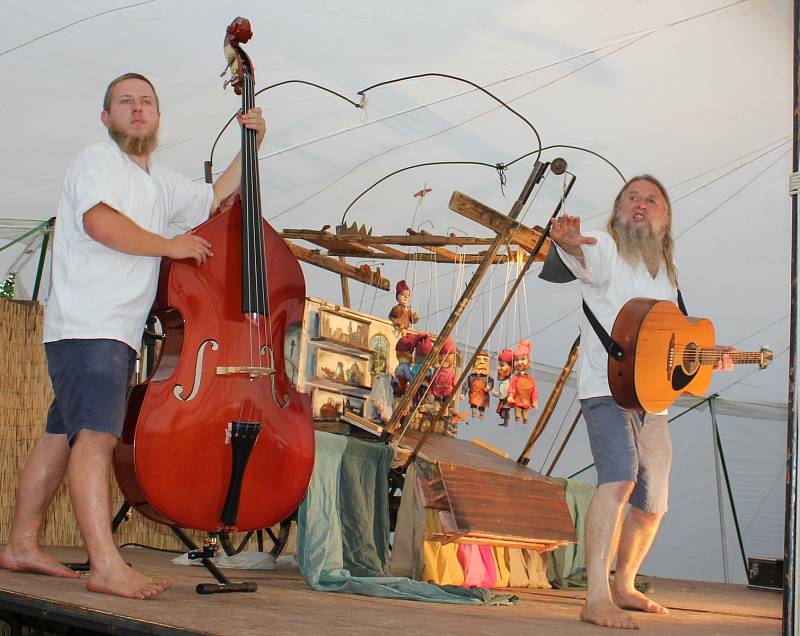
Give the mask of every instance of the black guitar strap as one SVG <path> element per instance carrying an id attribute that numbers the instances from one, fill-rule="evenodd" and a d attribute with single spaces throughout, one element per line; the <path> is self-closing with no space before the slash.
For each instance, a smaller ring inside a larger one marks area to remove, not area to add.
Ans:
<path id="1" fill-rule="evenodd" d="M 584 299 L 582 305 L 585 314 L 589 322 L 608 354 L 618 361 L 623 360 L 624 352 L 618 343 L 614 341 L 597 319 Z M 681 311 L 684 315 L 688 315 L 680 289 L 677 289 L 678 305 Z"/>

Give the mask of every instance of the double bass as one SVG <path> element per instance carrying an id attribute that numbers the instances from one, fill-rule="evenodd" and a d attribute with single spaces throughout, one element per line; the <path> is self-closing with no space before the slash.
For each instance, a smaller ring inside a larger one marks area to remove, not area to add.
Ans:
<path id="1" fill-rule="evenodd" d="M 262 218 L 256 133 L 242 126 L 242 175 L 240 192 L 225 200 L 216 214 L 193 231 L 210 242 L 214 253 L 203 266 L 191 261 L 162 261 L 156 299 L 151 315 L 159 321 L 163 335 L 155 366 L 147 380 L 132 387 L 120 442 L 114 453 L 114 471 L 126 501 L 146 517 L 172 526 L 208 531 L 246 531 L 268 528 L 290 516 L 306 494 L 315 457 L 310 398 L 294 389 L 284 367 L 284 333 L 291 327 L 301 324 L 305 300 L 305 282 L 299 263 L 276 231 Z M 235 91 L 242 96 L 243 113 L 254 107 L 254 76 L 251 61 L 240 46 L 252 36 L 248 20 L 239 17 L 226 29 L 225 50 Z"/>

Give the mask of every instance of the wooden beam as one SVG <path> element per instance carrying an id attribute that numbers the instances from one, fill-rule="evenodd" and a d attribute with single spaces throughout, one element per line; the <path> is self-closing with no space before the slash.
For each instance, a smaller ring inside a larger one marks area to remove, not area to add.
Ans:
<path id="1" fill-rule="evenodd" d="M 498 233 L 512 230 L 511 241 L 531 252 L 542 235 L 542 228 L 536 227 L 532 228 L 510 219 L 505 215 L 474 199 L 463 193 L 456 191 L 452 195 L 449 205 L 450 209 Z M 546 238 L 535 260 L 540 261 L 545 259 L 551 243 L 550 239 Z"/>
<path id="2" fill-rule="evenodd" d="M 285 229 L 280 235 L 284 238 L 289 238 L 297 240 L 306 240 L 326 249 L 333 247 L 339 247 L 346 246 L 350 252 L 365 258 L 369 258 L 375 255 L 374 251 L 360 242 L 360 237 L 343 237 L 324 230 Z"/>
<path id="3" fill-rule="evenodd" d="M 387 245 L 379 244 L 374 244 L 375 249 L 379 250 L 385 254 L 391 255 L 399 258 L 400 259 L 404 259 L 409 255 L 404 252 L 393 247 Z"/>
<path id="4" fill-rule="evenodd" d="M 450 235 L 448 236 L 423 234 L 419 234 L 415 236 L 401 235 L 369 236 L 361 239 L 364 245 L 370 245 L 384 243 L 399 245 L 422 246 L 428 245 L 449 246 L 491 245 L 495 238 L 471 237 Z"/>
<path id="5" fill-rule="evenodd" d="M 422 245 L 423 248 L 428 250 L 441 256 L 443 256 L 449 259 L 453 262 L 457 262 L 459 258 L 459 255 L 443 247 L 434 245 Z M 416 236 L 427 237 L 432 236 L 424 230 L 418 232 L 411 228 L 407 228 L 407 233 L 412 236 Z"/>
<path id="6" fill-rule="evenodd" d="M 344 307 L 350 308 L 349 278 L 344 274 L 340 274 L 342 295 L 342 303 Z M 339 260 L 342 264 L 347 265 L 346 257 L 340 255 Z"/>
<path id="7" fill-rule="evenodd" d="M 421 246 L 427 245 L 450 246 L 491 245 L 495 238 L 483 237 L 430 235 L 430 234 L 412 236 L 404 235 L 390 235 L 378 236 L 368 235 L 355 237 L 349 236 L 340 236 L 324 231 L 297 229 L 286 229 L 280 233 L 281 237 L 296 240 L 304 240 L 318 244 L 322 242 L 334 244 L 338 243 L 345 244 L 355 244 L 359 250 L 367 249 L 370 245 L 380 249 L 380 245 Z"/>
<path id="8" fill-rule="evenodd" d="M 366 264 L 359 268 L 341 262 L 328 256 L 320 254 L 299 246 L 286 239 L 287 245 L 298 260 L 323 268 L 338 274 L 385 291 L 389 291 L 391 285 L 389 280 L 380 276 L 380 271 L 372 272 Z"/>
<path id="9" fill-rule="evenodd" d="M 425 262 L 448 263 L 455 263 L 476 264 L 481 262 L 487 252 L 483 251 L 479 253 L 467 254 L 462 257 L 453 258 L 433 253 L 416 253 L 408 254 L 401 252 L 398 254 L 388 253 L 377 253 L 371 258 L 379 258 L 385 260 L 399 260 Z M 344 256 L 359 257 L 359 253 L 354 253 L 347 250 L 331 249 L 326 252 L 326 256 Z M 511 251 L 511 257 L 500 254 L 496 255 L 492 261 L 495 264 L 502 264 L 512 260 L 516 260 L 516 251 Z"/>

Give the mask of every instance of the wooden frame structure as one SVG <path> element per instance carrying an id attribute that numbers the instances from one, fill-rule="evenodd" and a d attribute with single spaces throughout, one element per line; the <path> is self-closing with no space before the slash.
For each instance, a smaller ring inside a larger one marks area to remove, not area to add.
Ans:
<path id="1" fill-rule="evenodd" d="M 299 260 L 339 274 L 342 279 L 343 305 L 349 306 L 349 289 L 346 282 L 351 279 L 386 291 L 390 290 L 390 282 L 381 276 L 380 267 L 374 270 L 365 264 L 356 267 L 345 262 L 347 257 L 363 259 L 398 260 L 460 264 L 481 264 L 486 260 L 491 246 L 496 242 L 498 233 L 508 237 L 504 244 L 504 252 L 491 255 L 491 264 L 501 264 L 517 260 L 520 252 L 528 255 L 534 252 L 544 233 L 544 229 L 538 226 L 528 227 L 460 192 L 455 192 L 451 201 L 450 209 L 496 233 L 494 237 L 468 237 L 454 235 L 436 235 L 408 228 L 405 235 L 372 236 L 372 230 L 362 225 L 338 226 L 336 233 L 329 231 L 330 226 L 324 226 L 321 230 L 299 229 L 285 229 L 281 235 Z M 547 256 L 550 240 L 546 237 L 533 260 L 542 261 Z M 315 245 L 312 249 L 298 245 L 296 241 L 304 241 Z M 459 248 L 459 253 L 447 248 Z"/>

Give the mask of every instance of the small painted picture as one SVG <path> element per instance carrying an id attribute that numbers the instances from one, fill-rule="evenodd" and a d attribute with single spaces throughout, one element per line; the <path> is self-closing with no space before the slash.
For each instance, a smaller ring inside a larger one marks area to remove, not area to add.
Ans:
<path id="1" fill-rule="evenodd" d="M 358 358 L 337 352 L 327 350 L 319 348 L 315 357 L 315 368 L 314 373 L 316 378 L 327 380 L 350 386 L 366 389 L 371 388 L 371 377 L 369 373 L 369 363 L 367 359 Z"/>
<path id="2" fill-rule="evenodd" d="M 364 406 L 365 400 L 360 398 L 341 394 L 318 388 L 314 388 L 312 396 L 312 416 L 314 420 L 323 420 L 330 421 L 337 420 L 342 416 L 344 412 L 351 412 L 363 417 Z"/>
<path id="3" fill-rule="evenodd" d="M 372 352 L 370 363 L 370 372 L 373 374 L 388 373 L 389 357 L 389 342 L 386 336 L 380 333 L 373 336 L 369 341 L 369 347 Z"/>
<path id="4" fill-rule="evenodd" d="M 319 337 L 364 349 L 368 349 L 368 340 L 369 322 L 342 315 L 328 309 L 321 309 L 319 313 L 320 320 L 319 325 Z"/>

